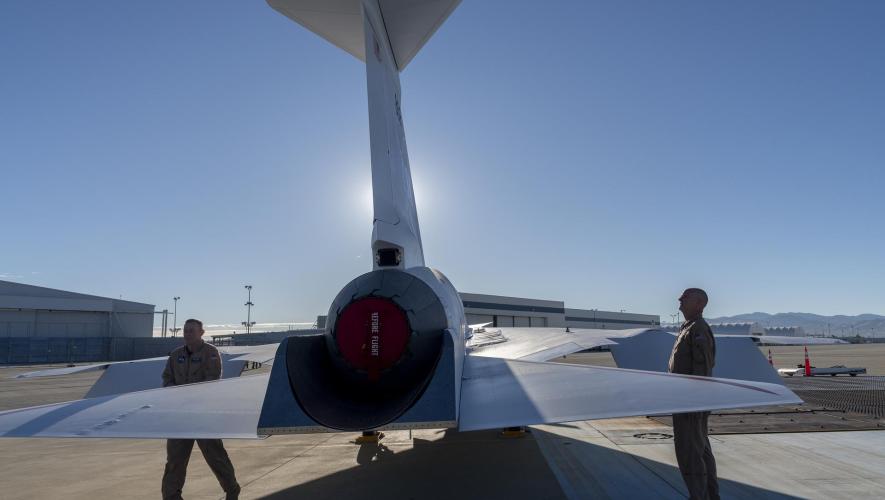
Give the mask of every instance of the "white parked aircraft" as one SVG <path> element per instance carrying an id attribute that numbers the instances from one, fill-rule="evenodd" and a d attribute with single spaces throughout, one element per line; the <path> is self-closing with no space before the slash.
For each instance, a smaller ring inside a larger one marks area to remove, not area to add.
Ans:
<path id="1" fill-rule="evenodd" d="M 365 62 L 368 88 L 374 218 L 372 240 L 373 270 L 347 283 L 331 304 L 325 334 L 290 337 L 276 347 L 271 373 L 176 387 L 110 394 L 64 403 L 0 412 L 0 437 L 251 438 L 269 434 L 444 427 L 472 430 L 625 416 L 698 411 L 802 402 L 781 384 L 741 380 L 687 376 L 629 369 L 571 365 L 544 362 L 566 354 L 639 336 L 647 330 L 622 331 L 500 328 L 487 332 L 473 332 L 467 325 L 461 300 L 452 283 L 440 272 L 425 265 L 402 120 L 399 74 L 457 6 L 459 0 L 269 0 L 270 6 Z"/>

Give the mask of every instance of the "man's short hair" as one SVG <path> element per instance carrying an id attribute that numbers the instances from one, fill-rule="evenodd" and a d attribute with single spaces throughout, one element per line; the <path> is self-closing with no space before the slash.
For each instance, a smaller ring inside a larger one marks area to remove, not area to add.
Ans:
<path id="1" fill-rule="evenodd" d="M 185 325 L 187 325 L 189 323 L 194 323 L 198 325 L 202 331 L 203 327 L 203 322 L 197 319 L 191 318 L 185 321 Z"/>
<path id="2" fill-rule="evenodd" d="M 708 302 L 708 296 L 706 292 L 702 289 L 698 288 L 689 288 L 685 290 L 685 294 L 700 297 L 703 305 L 706 306 Z"/>

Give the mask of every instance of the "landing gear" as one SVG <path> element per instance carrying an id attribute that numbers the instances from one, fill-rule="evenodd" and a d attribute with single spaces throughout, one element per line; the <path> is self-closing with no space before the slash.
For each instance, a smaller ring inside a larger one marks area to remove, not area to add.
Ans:
<path id="1" fill-rule="evenodd" d="M 384 436 L 383 432 L 377 431 L 363 431 L 361 436 L 356 438 L 355 443 L 360 445 L 367 444 L 378 444 Z"/>
<path id="2" fill-rule="evenodd" d="M 504 438 L 521 438 L 525 437 L 529 430 L 525 427 L 520 426 L 518 427 L 508 427 L 501 431 L 500 436 Z"/>

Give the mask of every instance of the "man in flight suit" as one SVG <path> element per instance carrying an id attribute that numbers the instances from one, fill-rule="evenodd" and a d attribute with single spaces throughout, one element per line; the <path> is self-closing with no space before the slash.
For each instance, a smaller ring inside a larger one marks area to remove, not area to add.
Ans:
<path id="1" fill-rule="evenodd" d="M 673 414 L 673 426 L 676 457 L 682 475 L 692 500 L 719 500 L 719 495 L 715 462 L 708 437 L 708 422 L 709 412 Z M 685 319 L 681 326 L 669 360 L 669 371 L 673 373 L 711 377 L 715 359 L 715 341 L 711 330 L 702 315 L 708 300 L 706 292 L 698 288 L 691 288 L 684 291 L 679 299 L 680 309 Z"/>
<path id="2" fill-rule="evenodd" d="M 162 376 L 164 387 L 216 380 L 222 377 L 222 361 L 217 348 L 201 340 L 204 333 L 202 322 L 195 319 L 189 319 L 184 323 L 183 332 L 185 344 L 171 352 Z M 167 461 L 162 481 L 162 494 L 164 499 L 180 499 L 186 476 L 186 471 L 195 439 L 168 439 L 167 444 Z M 237 499 L 240 491 L 230 459 L 220 439 L 197 439 L 196 442 L 208 464 L 226 493 L 227 499 Z"/>

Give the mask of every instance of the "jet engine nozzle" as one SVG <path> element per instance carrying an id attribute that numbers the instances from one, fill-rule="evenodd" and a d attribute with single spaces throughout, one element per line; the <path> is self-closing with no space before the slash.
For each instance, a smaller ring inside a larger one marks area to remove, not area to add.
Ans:
<path id="1" fill-rule="evenodd" d="M 295 347 L 297 343 L 291 343 L 286 358 L 289 380 L 294 396 L 305 413 L 323 426 L 343 430 L 364 430 L 383 426 L 403 415 L 421 396 L 431 380 L 443 351 L 443 336 L 447 330 L 459 331 L 452 318 L 464 317 L 460 310 L 446 311 L 460 305 L 460 299 L 442 275 L 427 268 L 416 268 L 412 270 L 380 269 L 367 273 L 353 280 L 340 291 L 330 307 L 324 341 L 309 349 Z"/>
<path id="2" fill-rule="evenodd" d="M 370 380 L 379 380 L 381 371 L 392 367 L 403 355 L 408 345 L 411 333 L 405 312 L 392 300 L 378 297 L 368 296 L 349 303 L 339 316 L 334 334 L 338 351 L 351 368 L 366 372 Z"/>

